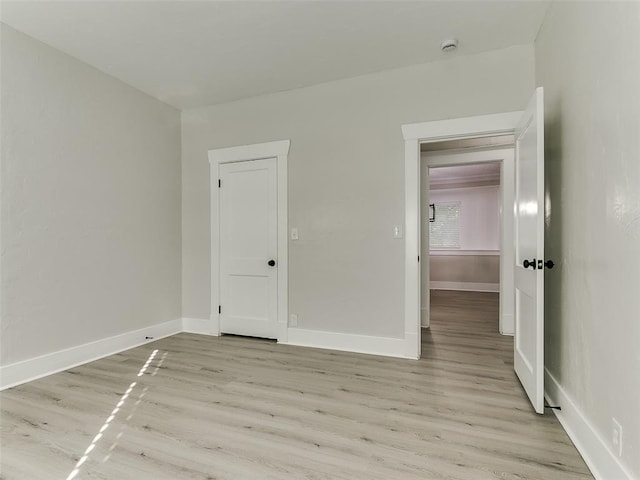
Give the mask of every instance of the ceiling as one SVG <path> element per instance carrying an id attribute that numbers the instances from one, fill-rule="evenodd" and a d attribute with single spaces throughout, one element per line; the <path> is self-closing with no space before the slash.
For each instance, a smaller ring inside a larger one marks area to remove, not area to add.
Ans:
<path id="1" fill-rule="evenodd" d="M 195 107 L 296 88 L 388 69 L 439 60 L 454 55 L 470 54 L 533 42 L 548 6 L 548 1 L 317 1 L 71 1 L 2 0 L 1 21 L 89 64 L 159 99 L 179 108 Z M 447 37 L 459 38 L 458 52 L 443 55 L 439 43 Z"/>

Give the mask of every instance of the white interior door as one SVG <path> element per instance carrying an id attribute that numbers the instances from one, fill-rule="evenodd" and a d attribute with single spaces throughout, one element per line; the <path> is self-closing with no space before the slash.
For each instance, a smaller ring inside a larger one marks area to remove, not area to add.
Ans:
<path id="1" fill-rule="evenodd" d="M 515 313 L 514 368 L 536 412 L 544 413 L 544 226 L 544 135 L 543 90 L 540 86 L 536 91 L 525 111 L 516 133 L 515 176 L 516 180 L 515 203 Z"/>
<path id="2" fill-rule="evenodd" d="M 223 164 L 219 167 L 220 182 L 219 186 L 220 240 L 220 332 L 234 334 L 270 338 L 277 338 L 277 190 L 277 159 L 265 159 Z"/>

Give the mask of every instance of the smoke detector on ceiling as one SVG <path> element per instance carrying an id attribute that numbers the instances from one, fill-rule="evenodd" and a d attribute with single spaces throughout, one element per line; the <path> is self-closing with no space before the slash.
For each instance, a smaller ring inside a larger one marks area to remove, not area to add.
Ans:
<path id="1" fill-rule="evenodd" d="M 444 40 L 441 44 L 441 48 L 442 52 L 446 53 L 450 53 L 456 50 L 458 45 L 458 43 L 457 39 L 446 39 L 448 40 Z"/>

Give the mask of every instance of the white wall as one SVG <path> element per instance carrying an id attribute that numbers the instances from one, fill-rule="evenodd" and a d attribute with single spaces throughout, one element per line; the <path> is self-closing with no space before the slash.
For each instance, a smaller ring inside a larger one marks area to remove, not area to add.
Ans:
<path id="1" fill-rule="evenodd" d="M 450 188 L 422 190 L 423 220 L 422 228 L 424 252 L 429 254 L 429 279 L 427 283 L 425 263 L 422 264 L 422 295 L 424 299 L 431 289 L 455 289 L 499 292 L 500 268 L 500 185 Z M 429 250 L 427 245 L 429 224 L 427 215 L 429 202 L 437 204 L 443 202 L 460 202 L 460 249 L 455 251 L 447 250 Z M 428 168 L 424 159 L 421 171 L 422 184 L 428 181 Z"/>
<path id="2" fill-rule="evenodd" d="M 500 279 L 500 255 L 495 253 L 490 255 L 429 255 L 429 283 L 422 276 L 422 295 L 426 295 L 429 289 L 443 289 L 498 292 Z"/>
<path id="3" fill-rule="evenodd" d="M 5 365 L 181 317 L 180 112 L 68 56 L 6 26 L 1 25 L 2 177 L 1 363 Z"/>
<path id="4" fill-rule="evenodd" d="M 527 45 L 328 83 L 312 87 L 183 112 L 183 317 L 210 318 L 210 285 L 209 167 L 207 149 L 291 138 L 289 161 L 289 223 L 299 228 L 300 240 L 289 244 L 290 313 L 299 314 L 299 328 L 378 336 L 403 337 L 404 259 L 404 240 L 392 238 L 393 225 L 404 224 L 404 145 L 400 126 L 405 123 L 517 110 L 524 107 L 533 89 L 533 51 Z"/>
<path id="5" fill-rule="evenodd" d="M 499 185 L 490 186 L 444 189 L 430 189 L 427 202 L 423 202 L 424 212 L 428 211 L 426 207 L 427 203 L 452 202 L 461 202 L 460 217 L 460 251 L 500 251 L 500 189 Z M 428 229 L 427 215 L 423 215 L 424 223 L 423 228 Z M 423 184 L 427 177 L 427 173 L 423 172 Z"/>
<path id="6" fill-rule="evenodd" d="M 548 200 L 546 222 L 546 257 L 555 261 L 558 267 L 546 272 L 546 367 L 557 382 L 547 385 L 563 403 L 560 416 L 574 433 L 574 439 L 603 479 L 628 479 L 609 462 L 617 454 L 607 457 L 605 447 L 612 451 L 612 416 L 623 425 L 623 449 L 621 461 L 634 478 L 640 479 L 640 87 L 640 2 L 554 2 L 536 41 L 536 81 L 545 88 L 546 184 Z M 591 437 L 589 423 L 600 438 Z"/>

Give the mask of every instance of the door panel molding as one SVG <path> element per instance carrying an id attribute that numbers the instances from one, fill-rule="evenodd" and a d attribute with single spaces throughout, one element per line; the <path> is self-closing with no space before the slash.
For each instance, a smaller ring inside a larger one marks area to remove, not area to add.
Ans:
<path id="1" fill-rule="evenodd" d="M 220 304 L 220 287 L 219 283 L 220 261 L 220 223 L 219 200 L 220 190 L 218 186 L 219 174 L 219 167 L 223 164 L 271 158 L 277 158 L 277 236 L 278 240 L 277 251 L 278 264 L 277 287 L 277 341 L 283 343 L 287 342 L 288 296 L 288 196 L 287 173 L 288 155 L 290 147 L 290 139 L 269 142 L 208 150 L 208 156 L 210 167 L 211 268 L 211 299 L 210 332 L 214 335 L 220 335 L 220 316 L 218 308 Z"/>

